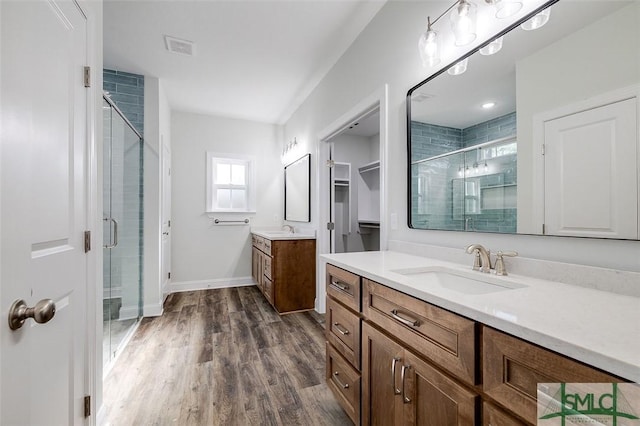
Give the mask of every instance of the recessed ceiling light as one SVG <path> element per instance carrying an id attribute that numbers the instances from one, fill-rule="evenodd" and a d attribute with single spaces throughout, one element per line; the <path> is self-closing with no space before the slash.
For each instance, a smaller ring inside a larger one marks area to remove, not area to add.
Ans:
<path id="1" fill-rule="evenodd" d="M 482 108 L 485 109 L 489 109 L 494 107 L 495 106 L 495 102 L 489 102 L 482 104 Z"/>

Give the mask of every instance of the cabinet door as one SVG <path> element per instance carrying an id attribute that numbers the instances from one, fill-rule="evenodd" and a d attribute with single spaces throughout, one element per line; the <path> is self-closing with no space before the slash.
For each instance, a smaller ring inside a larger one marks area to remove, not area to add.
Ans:
<path id="1" fill-rule="evenodd" d="M 449 378 L 436 369 L 412 354 L 406 350 L 403 360 L 402 371 L 405 377 L 402 381 L 404 387 L 401 395 L 404 402 L 404 425 L 437 426 L 471 426 L 475 425 L 476 407 L 478 400 L 478 396 L 454 380 Z"/>
<path id="2" fill-rule="evenodd" d="M 259 286 L 258 274 L 259 270 L 259 252 L 255 246 L 253 247 L 252 248 L 252 276 L 258 285 Z"/>
<path id="3" fill-rule="evenodd" d="M 403 424 L 402 419 L 402 412 L 403 404 L 401 398 L 401 370 L 403 359 L 404 349 L 368 324 L 363 322 L 362 333 L 363 352 L 362 365 L 362 425 L 377 425 L 386 426 Z"/>

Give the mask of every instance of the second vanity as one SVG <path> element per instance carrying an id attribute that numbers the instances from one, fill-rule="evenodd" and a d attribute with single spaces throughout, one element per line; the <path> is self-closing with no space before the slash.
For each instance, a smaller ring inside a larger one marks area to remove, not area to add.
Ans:
<path id="1" fill-rule="evenodd" d="M 327 383 L 355 424 L 422 424 L 427 417 L 431 424 L 482 425 L 531 425 L 537 423 L 537 384 L 542 383 L 639 382 L 640 376 L 640 298 L 517 275 L 503 277 L 472 270 L 461 265 L 392 251 L 323 255 L 327 273 Z"/>
<path id="2" fill-rule="evenodd" d="M 316 253 L 315 236 L 289 232 L 252 230 L 252 275 L 258 287 L 270 304 L 275 308 L 279 314 L 313 309 L 315 300 L 315 257 Z"/>

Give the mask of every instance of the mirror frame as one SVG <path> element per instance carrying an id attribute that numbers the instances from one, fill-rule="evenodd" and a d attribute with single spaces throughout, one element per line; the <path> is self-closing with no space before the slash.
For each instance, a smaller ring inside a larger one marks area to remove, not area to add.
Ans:
<path id="1" fill-rule="evenodd" d="M 311 222 L 311 172 L 310 161 L 311 154 L 309 153 L 288 164 L 284 168 L 284 221 L 305 222 Z M 306 216 L 304 215 L 297 217 L 287 217 L 291 214 L 287 207 L 288 203 L 287 202 L 287 171 L 290 166 L 299 166 L 307 170 L 303 170 L 303 174 L 305 175 L 307 180 L 306 185 L 307 198 L 306 203 Z"/>
<path id="2" fill-rule="evenodd" d="M 417 230 L 430 231 L 469 232 L 471 231 L 419 228 L 413 226 L 412 219 L 412 199 L 411 146 L 411 97 L 412 93 L 424 85 L 442 74 L 446 73 L 449 68 L 459 62 L 473 55 L 499 37 L 502 37 L 518 27 L 523 23 L 542 11 L 552 6 L 561 0 L 549 0 L 519 20 L 506 27 L 506 28 L 490 37 L 484 42 L 453 61 L 425 79 L 409 89 L 406 96 L 406 122 L 407 144 L 407 223 L 409 228 Z M 498 233 L 490 231 L 473 231 L 484 233 Z M 502 234 L 504 235 L 523 235 L 516 233 Z"/>

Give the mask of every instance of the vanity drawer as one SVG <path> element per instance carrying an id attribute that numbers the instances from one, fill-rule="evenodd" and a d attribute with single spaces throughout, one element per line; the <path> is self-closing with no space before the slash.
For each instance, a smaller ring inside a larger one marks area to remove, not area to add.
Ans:
<path id="1" fill-rule="evenodd" d="M 363 312 L 365 317 L 418 352 L 424 357 L 446 369 L 466 383 L 473 384 L 477 383 L 476 352 L 476 326 L 475 322 L 425 302 L 369 280 L 363 278 Z"/>
<path id="2" fill-rule="evenodd" d="M 499 408 L 492 404 L 484 401 L 482 408 L 482 426 L 528 426 L 528 424 L 521 421 Z"/>
<path id="3" fill-rule="evenodd" d="M 356 426 L 360 424 L 360 406 L 361 376 L 327 341 L 326 346 L 326 378 L 327 384 L 344 410 Z"/>
<path id="4" fill-rule="evenodd" d="M 484 326 L 482 339 L 483 349 L 483 389 L 486 394 L 509 409 L 517 413 L 529 422 L 536 424 L 537 404 L 537 383 L 603 383 L 622 382 L 623 380 L 600 371 L 579 362 L 488 327 Z"/>
<path id="5" fill-rule="evenodd" d="M 263 293 L 265 297 L 272 305 L 274 304 L 273 295 L 274 294 L 273 289 L 273 284 L 271 280 L 265 276 L 264 278 L 263 287 Z"/>
<path id="6" fill-rule="evenodd" d="M 262 237 L 255 235 L 252 234 L 252 245 L 256 247 L 260 250 L 262 251 L 264 247 L 264 240 Z"/>
<path id="7" fill-rule="evenodd" d="M 264 253 L 270 256 L 271 254 L 272 245 L 272 241 L 267 239 L 263 239 L 263 247 L 262 249 Z"/>
<path id="8" fill-rule="evenodd" d="M 360 278 L 359 276 L 329 264 L 326 265 L 326 288 L 327 294 L 357 312 L 360 312 L 360 296 L 361 292 L 360 285 Z"/>
<path id="9" fill-rule="evenodd" d="M 360 317 L 331 298 L 327 298 L 326 329 L 327 340 L 333 345 L 335 349 L 343 355 L 356 369 L 360 369 L 360 335 Z"/>
<path id="10" fill-rule="evenodd" d="M 272 258 L 269 256 L 265 256 L 263 257 L 264 265 L 263 263 L 264 272 L 264 276 L 271 280 L 273 279 L 272 276 Z"/>

